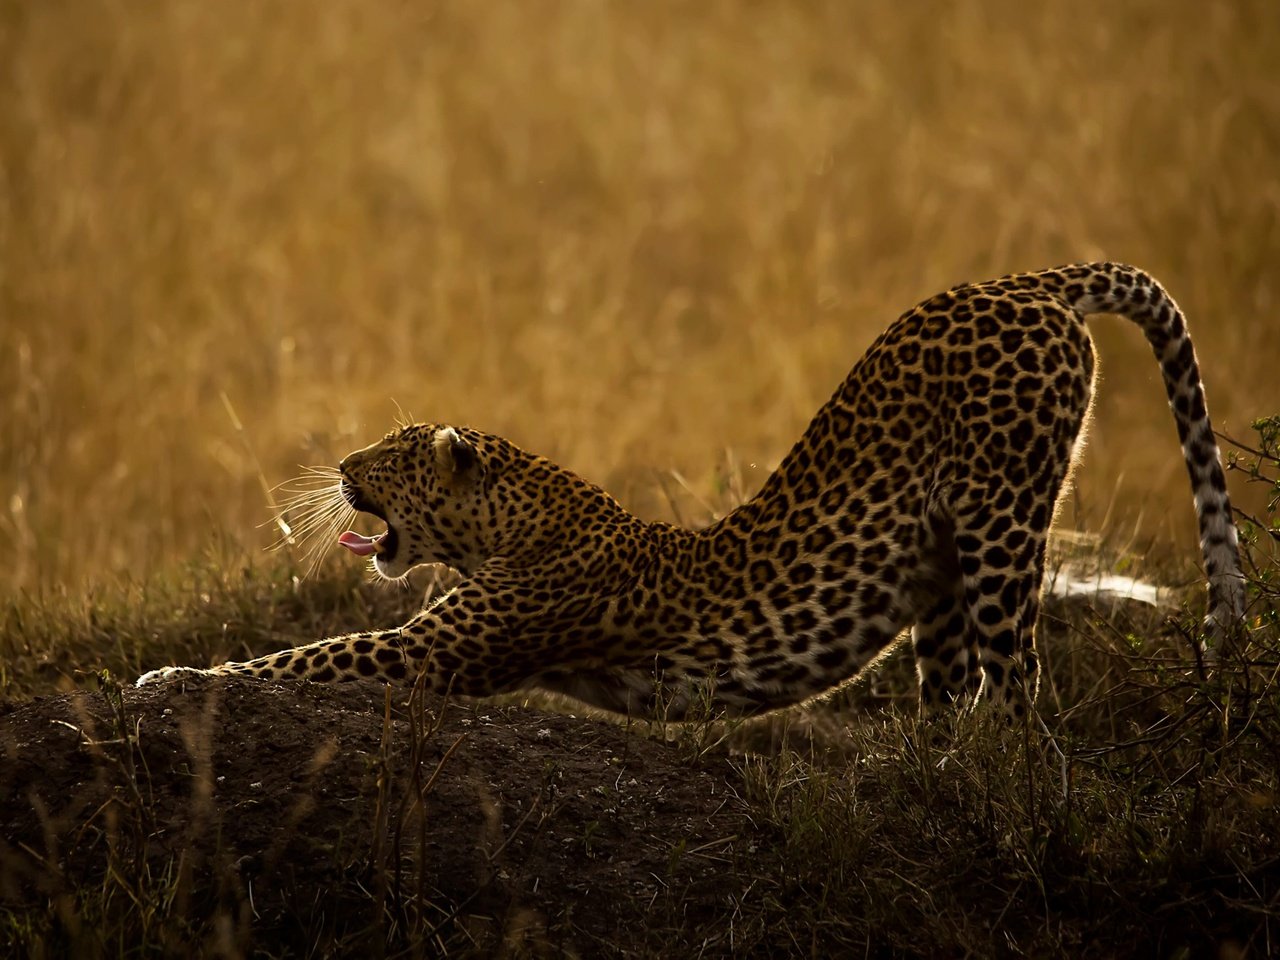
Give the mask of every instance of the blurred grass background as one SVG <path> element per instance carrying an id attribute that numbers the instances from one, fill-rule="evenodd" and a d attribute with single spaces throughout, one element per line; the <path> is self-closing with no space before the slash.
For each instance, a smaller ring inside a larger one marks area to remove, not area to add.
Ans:
<path id="1" fill-rule="evenodd" d="M 0 538 L 7 547 L 0 594 L 156 574 L 211 547 L 249 554 L 273 540 L 263 488 L 380 437 L 398 413 L 488 428 L 600 481 L 645 517 L 671 516 L 656 474 L 672 469 L 709 490 L 729 451 L 755 489 L 873 337 L 902 309 L 956 282 L 1091 258 L 1130 260 L 1159 276 L 1190 316 L 1217 426 L 1246 440 L 1251 418 L 1280 409 L 1280 13 L 1273 0 L 911 4 L 856 2 L 385 2 L 0 0 Z M 1191 499 L 1155 364 L 1137 331 L 1117 321 L 1095 323 L 1103 375 L 1071 525 L 1117 525 L 1192 552 Z"/>

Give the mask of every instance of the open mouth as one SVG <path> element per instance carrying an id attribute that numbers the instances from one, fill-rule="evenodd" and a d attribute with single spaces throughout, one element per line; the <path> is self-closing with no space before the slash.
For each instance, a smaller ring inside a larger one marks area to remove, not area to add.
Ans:
<path id="1" fill-rule="evenodd" d="M 390 562 L 394 557 L 398 547 L 398 536 L 396 530 L 389 523 L 381 510 L 376 507 L 356 488 L 345 480 L 342 485 L 342 495 L 358 512 L 370 514 L 387 524 L 387 530 L 378 536 L 368 537 L 352 531 L 343 532 L 338 539 L 340 545 L 361 557 L 375 556 L 384 562 Z"/>

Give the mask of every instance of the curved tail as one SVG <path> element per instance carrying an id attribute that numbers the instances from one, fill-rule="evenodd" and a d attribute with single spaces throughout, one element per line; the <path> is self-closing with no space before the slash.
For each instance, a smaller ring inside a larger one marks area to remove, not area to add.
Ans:
<path id="1" fill-rule="evenodd" d="M 1190 477 L 1199 528 L 1200 543 L 1209 586 L 1209 609 L 1206 623 L 1212 640 L 1218 640 L 1243 619 L 1245 608 L 1244 581 L 1240 565 L 1237 536 L 1218 447 L 1206 407 L 1199 367 L 1182 311 L 1158 282 L 1144 271 L 1128 265 L 1102 262 L 1071 265 L 1007 278 L 1013 286 L 1046 291 L 1082 315 L 1101 313 L 1121 315 L 1141 327 L 1158 361 Z"/>

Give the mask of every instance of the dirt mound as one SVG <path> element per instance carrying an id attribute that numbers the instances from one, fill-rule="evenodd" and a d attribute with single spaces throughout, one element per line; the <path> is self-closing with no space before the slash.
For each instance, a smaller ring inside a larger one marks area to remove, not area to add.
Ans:
<path id="1" fill-rule="evenodd" d="M 316 942 L 317 935 L 350 950 L 411 937 L 444 948 L 489 951 L 502 944 L 590 954 L 625 947 L 658 953 L 668 930 L 704 921 L 708 938 L 729 934 L 733 897 L 725 878 L 749 876 L 759 833 L 734 789 L 742 780 L 725 757 L 703 756 L 693 765 L 686 750 L 598 721 L 484 704 L 444 703 L 356 683 L 340 687 L 202 679 L 181 684 L 57 696 L 0 708 L 0 901 L 23 910 L 44 903 L 65 914 L 73 940 L 85 890 L 117 884 L 131 898 L 154 896 L 187 912 L 194 928 L 218 929 L 230 948 Z"/>

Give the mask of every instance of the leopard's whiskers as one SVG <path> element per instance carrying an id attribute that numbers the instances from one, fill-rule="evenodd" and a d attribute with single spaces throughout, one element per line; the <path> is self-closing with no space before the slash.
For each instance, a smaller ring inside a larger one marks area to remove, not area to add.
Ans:
<path id="1" fill-rule="evenodd" d="M 341 473 L 335 468 L 326 466 L 305 466 L 301 475 L 275 487 L 284 493 L 278 513 L 272 522 L 281 533 L 271 549 L 285 549 L 296 546 L 302 548 L 302 558 L 306 566 L 305 575 L 312 575 L 332 547 L 335 535 L 358 513 L 341 493 Z"/>

